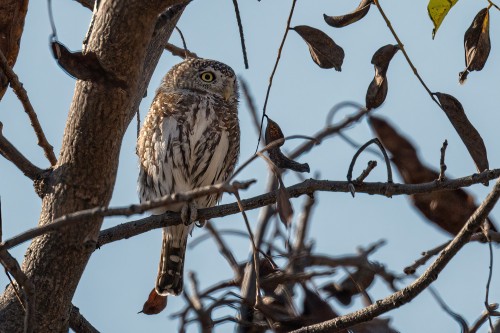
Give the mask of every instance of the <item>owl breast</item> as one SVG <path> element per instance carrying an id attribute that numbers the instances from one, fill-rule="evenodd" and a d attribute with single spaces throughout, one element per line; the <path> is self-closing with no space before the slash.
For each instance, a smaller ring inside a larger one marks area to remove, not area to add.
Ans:
<path id="1" fill-rule="evenodd" d="M 226 102 L 222 99 L 208 94 L 197 94 L 189 92 L 171 93 L 166 94 L 159 92 L 155 98 L 140 134 L 138 148 L 138 153 L 140 160 L 139 193 L 141 201 L 151 200 L 171 193 L 188 191 L 198 187 L 215 184 L 225 181 L 233 171 L 239 152 L 239 128 L 238 124 L 236 106 Z M 219 196 L 215 194 L 210 196 L 200 198 L 195 201 L 199 208 L 210 207 L 216 204 Z M 167 210 L 177 211 L 181 208 L 179 204 L 164 209 L 160 209 L 153 213 L 159 214 Z"/>

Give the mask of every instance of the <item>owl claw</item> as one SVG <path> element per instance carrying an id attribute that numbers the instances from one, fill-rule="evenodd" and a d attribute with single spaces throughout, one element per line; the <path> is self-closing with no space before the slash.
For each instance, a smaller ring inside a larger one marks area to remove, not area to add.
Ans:
<path id="1" fill-rule="evenodd" d="M 197 220 L 197 206 L 195 202 L 189 202 L 182 207 L 181 212 L 181 219 L 184 225 L 188 226 Z"/>

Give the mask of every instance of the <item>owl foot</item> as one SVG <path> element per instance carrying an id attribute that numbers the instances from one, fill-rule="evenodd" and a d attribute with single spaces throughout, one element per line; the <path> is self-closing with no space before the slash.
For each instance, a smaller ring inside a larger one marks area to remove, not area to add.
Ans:
<path id="1" fill-rule="evenodd" d="M 191 224 L 197 220 L 197 206 L 195 202 L 189 202 L 184 205 L 181 210 L 181 219 L 183 223 L 187 226 Z"/>

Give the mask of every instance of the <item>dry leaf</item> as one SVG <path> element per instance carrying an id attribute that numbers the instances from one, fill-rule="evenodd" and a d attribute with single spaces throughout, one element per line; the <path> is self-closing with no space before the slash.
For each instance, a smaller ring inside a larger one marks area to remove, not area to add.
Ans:
<path id="1" fill-rule="evenodd" d="M 322 287 L 321 289 L 328 293 L 331 297 L 335 297 L 340 302 L 346 306 L 350 304 L 353 296 L 359 294 L 367 289 L 371 285 L 373 281 L 375 276 L 375 272 L 371 269 L 359 267 L 356 271 L 345 278 L 340 284 L 334 283 L 330 283 Z"/>
<path id="2" fill-rule="evenodd" d="M 351 24 L 356 22 L 363 18 L 368 12 L 370 8 L 370 6 L 373 2 L 373 0 L 362 0 L 356 9 L 352 12 L 348 14 L 339 16 L 330 16 L 323 14 L 324 19 L 326 23 L 333 27 L 339 28 L 344 27 Z"/>
<path id="3" fill-rule="evenodd" d="M 413 204 L 426 218 L 451 234 L 456 235 L 462 228 L 470 217 L 475 211 L 477 207 L 474 202 L 474 198 L 465 191 L 461 189 L 446 191 L 440 191 L 410 195 Z M 392 159 L 403 179 L 406 184 L 416 184 L 435 181 L 438 177 L 439 173 L 423 165 L 419 159 L 416 151 L 412 144 L 404 137 L 397 132 L 390 124 L 381 118 L 372 116 L 369 120 L 370 125 L 382 143 L 391 154 Z M 492 221 L 488 217 L 487 221 L 492 230 L 497 230 Z"/>
<path id="4" fill-rule="evenodd" d="M 280 219 L 284 224 L 287 228 L 291 225 L 293 217 L 293 209 L 290 201 L 290 197 L 286 189 L 280 176 L 276 175 L 278 177 L 279 185 L 277 196 L 277 202 L 276 200 L 277 209 Z"/>
<path id="5" fill-rule="evenodd" d="M 157 314 L 161 312 L 166 308 L 167 304 L 167 296 L 162 296 L 157 294 L 154 288 L 150 293 L 146 302 L 144 303 L 143 308 L 141 312 L 145 314 L 150 315 Z"/>
<path id="6" fill-rule="evenodd" d="M 465 145 L 474 161 L 478 172 L 481 172 L 489 169 L 489 165 L 488 161 L 486 148 L 482 138 L 479 133 L 469 121 L 461 104 L 457 99 L 450 95 L 438 92 L 434 94 L 438 99 L 446 114 Z"/>
<path id="7" fill-rule="evenodd" d="M 374 65 L 375 73 L 374 77 L 367 90 L 365 101 L 367 109 L 373 109 L 377 108 L 385 101 L 388 90 L 388 84 L 386 75 L 389 64 L 395 54 L 399 49 L 398 45 L 389 44 L 378 49 L 373 56 L 371 62 Z"/>
<path id="8" fill-rule="evenodd" d="M 319 67 L 327 69 L 334 68 L 338 71 L 341 71 L 341 67 L 344 59 L 344 50 L 339 46 L 326 34 L 321 30 L 304 25 L 300 26 L 297 26 L 291 29 L 297 32 L 304 40 L 308 45 L 311 56 L 313 60 Z"/>
<path id="9" fill-rule="evenodd" d="M 303 288 L 305 293 L 304 297 L 302 315 L 306 320 L 309 326 L 310 325 L 318 323 L 335 318 L 339 315 L 332 309 L 328 303 L 320 297 L 317 293 L 310 290 L 303 285 Z"/>
<path id="10" fill-rule="evenodd" d="M 279 168 L 289 169 L 294 171 L 301 172 L 310 172 L 309 164 L 305 163 L 299 163 L 292 160 L 285 156 L 281 151 L 279 147 L 285 143 L 283 142 L 278 145 L 272 148 L 268 149 L 268 153 L 269 157 L 274 164 Z M 272 120 L 268 116 L 267 121 L 267 126 L 265 132 L 265 141 L 266 145 L 280 139 L 284 139 L 284 136 L 278 124 Z"/>
<path id="11" fill-rule="evenodd" d="M 465 59 L 466 67 L 464 71 L 459 73 L 459 80 L 460 84 L 463 84 L 467 78 L 468 73 L 472 71 L 480 71 L 484 66 L 488 58 L 491 48 L 489 32 L 489 12 L 487 7 L 478 12 L 471 25 L 466 32 L 464 36 Z"/>

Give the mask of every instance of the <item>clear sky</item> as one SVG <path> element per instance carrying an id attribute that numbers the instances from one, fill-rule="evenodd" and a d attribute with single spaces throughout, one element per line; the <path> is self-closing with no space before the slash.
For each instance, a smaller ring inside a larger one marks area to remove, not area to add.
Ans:
<path id="1" fill-rule="evenodd" d="M 362 21 L 342 29 L 328 27 L 321 14 L 338 15 L 346 13 L 358 6 L 355 1 L 298 0 L 291 26 L 305 24 L 321 29 L 343 47 L 346 55 L 341 72 L 322 69 L 312 62 L 306 45 L 294 31 L 289 32 L 268 104 L 268 115 L 279 123 L 286 135 L 296 134 L 311 135 L 323 128 L 327 113 L 332 106 L 346 100 L 364 103 L 366 90 L 373 76 L 372 53 L 381 46 L 395 42 L 375 6 Z M 490 168 L 498 168 L 500 164 L 498 149 L 498 94 L 500 67 L 498 48 L 498 11 L 491 10 L 492 51 L 483 71 L 470 74 L 466 85 L 458 86 L 458 72 L 464 69 L 463 35 L 477 12 L 487 5 L 486 1 L 460 1 L 451 11 L 438 32 L 435 41 L 431 39 L 432 24 L 427 15 L 426 1 L 380 1 L 414 63 L 431 90 L 452 94 L 461 101 L 470 120 L 482 135 L 489 153 Z M 442 244 L 449 236 L 428 223 L 409 204 L 407 198 L 400 196 L 392 198 L 359 194 L 354 199 L 348 193 L 317 193 L 318 204 L 315 209 L 310 237 L 315 240 L 315 252 L 332 255 L 354 254 L 357 248 L 385 238 L 388 243 L 372 257 L 397 274 L 419 257 L 420 252 Z M 178 323 L 168 316 L 185 306 L 182 297 L 170 298 L 167 310 L 156 316 L 137 315 L 154 283 L 159 258 L 161 231 L 157 230 L 130 239 L 104 246 L 92 256 L 72 302 L 101 332 L 143 332 L 176 330 Z M 200 56 L 225 62 L 247 81 L 258 108 L 262 108 L 267 85 L 292 1 L 246 0 L 240 3 L 250 65 L 249 71 L 244 69 L 237 26 L 232 2 L 219 0 L 196 0 L 188 6 L 178 25 L 185 35 L 189 48 Z M 397 53 L 388 69 L 389 91 L 386 102 L 374 114 L 387 118 L 414 141 L 424 162 L 437 169 L 439 165 L 439 150 L 445 138 L 449 143 L 446 158 L 449 176 L 462 177 L 475 172 L 475 167 L 460 139 L 442 111 L 435 105 L 412 73 L 402 54 Z M 51 55 L 48 40 L 51 31 L 45 1 L 31 1 L 15 70 L 26 88 L 49 141 L 53 144 L 58 155 L 65 123 L 74 88 L 74 81 L 58 67 Z M 488 272 L 488 247 L 470 243 L 459 253 L 441 274 L 434 285 L 451 308 L 472 323 L 484 309 L 485 284 Z M 2 198 L 4 240 L 37 225 L 41 201 L 34 192 L 31 182 L 6 160 L 0 159 L 0 194 Z M 387 314 L 395 328 L 405 333 L 458 331 L 458 326 L 439 307 L 427 291 L 410 303 Z M 20 103 L 10 90 L 0 104 L 0 119 L 4 125 L 4 135 L 39 167 L 48 166 Z M 310 178 L 318 172 L 321 179 L 344 180 L 354 149 L 336 136 L 300 159 L 311 166 Z M 54 13 L 60 40 L 72 50 L 80 50 L 92 13 L 74 1 L 53 0 Z M 111 205 L 126 205 L 138 202 L 136 191 L 137 163 L 135 152 L 136 125 L 133 120 L 123 142 L 117 181 Z M 188 251 L 185 270 L 197 272 L 202 289 L 219 280 L 231 277 L 231 271 L 210 239 Z M 241 160 L 248 158 L 254 151 L 257 139 L 246 105 L 243 101 L 240 105 L 240 122 L 242 131 Z M 258 183 L 241 195 L 247 198 L 264 192 L 268 168 L 263 161 L 256 161 L 239 176 L 240 181 L 257 177 Z M 140 106 L 142 118 L 146 114 L 160 79 L 179 60 L 165 52 L 156 70 L 146 97 Z M 360 143 L 371 139 L 373 135 L 364 120 L 345 133 Z M 226 236 L 239 261 L 247 259 L 250 244 L 238 237 Z M 245 229 L 240 214 L 213 221 L 218 228 Z M 500 301 L 499 263 L 496 258 L 490 300 Z M 381 299 L 391 293 L 378 278 L 369 291 L 374 299 Z M 479 201 L 483 200 L 492 186 L 476 185 L 469 189 Z M 379 165 L 366 181 L 385 181 L 384 168 Z M 361 304 L 358 299 L 350 309 L 331 303 L 339 313 L 345 313 L 360 308 Z M 105 220 L 103 229 L 125 221 L 126 217 Z M 11 251 L 21 262 L 27 243 Z M 292 173 L 286 173 L 285 184 L 291 185 L 301 181 Z M 368 154 L 361 159 L 355 173 L 359 173 L 372 156 Z M 232 332 L 231 324 L 217 327 L 217 332 Z M 248 213 L 254 228 L 258 214 L 256 210 Z M 296 211 L 300 210 L 303 198 L 292 200 Z M 300 141 L 291 141 L 284 146 L 288 150 L 293 149 Z M 175 32 L 170 41 L 180 46 L 180 38 Z M 491 213 L 494 220 L 500 221 L 498 208 Z M 0 274 L 0 285 L 7 285 L 7 278 Z M 223 203 L 233 202 L 235 198 L 225 195 Z M 206 232 L 198 229 L 193 233 L 195 238 Z"/>

